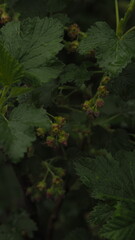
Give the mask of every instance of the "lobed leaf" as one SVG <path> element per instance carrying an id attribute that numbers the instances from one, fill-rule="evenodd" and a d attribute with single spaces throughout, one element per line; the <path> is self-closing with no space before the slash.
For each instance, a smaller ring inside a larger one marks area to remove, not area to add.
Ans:
<path id="1" fill-rule="evenodd" d="M 86 54 L 90 51 L 94 49 L 96 52 L 96 57 L 99 65 L 106 73 L 111 75 L 112 76 L 118 75 L 131 61 L 132 58 L 135 57 L 135 44 L 134 46 L 135 38 L 135 33 L 134 31 L 130 32 L 119 39 L 114 32 L 107 23 L 103 22 L 97 22 L 96 24 L 89 29 L 87 33 L 87 37 L 82 40 L 79 47 L 79 52 L 82 54 Z"/>
<path id="2" fill-rule="evenodd" d="M 1 134 L 0 143 L 1 147 L 4 148 L 4 149 L 9 156 L 12 161 L 14 162 L 18 162 L 24 155 L 24 154 L 31 145 L 31 144 L 36 138 L 34 130 L 34 127 L 43 127 L 48 130 L 50 126 L 50 122 L 45 110 L 41 109 L 37 109 L 33 106 L 30 106 L 26 104 L 20 104 L 19 106 L 12 111 L 9 121 L 7 120 L 2 116 L 0 116 L 0 136 Z"/>
<path id="3" fill-rule="evenodd" d="M 52 61 L 58 53 L 62 48 L 63 46 L 61 43 L 62 40 L 64 27 L 57 19 L 47 18 L 41 19 L 38 17 L 36 17 L 32 19 L 29 18 L 21 22 L 11 22 L 7 24 L 1 29 L 0 34 L 0 39 L 2 43 L 3 43 L 5 47 L 11 54 L 13 56 L 24 66 L 26 73 L 31 75 L 36 78 L 38 78 L 41 83 L 50 80 L 50 78 L 56 78 L 57 73 L 62 69 L 60 67 L 54 68 Z"/>

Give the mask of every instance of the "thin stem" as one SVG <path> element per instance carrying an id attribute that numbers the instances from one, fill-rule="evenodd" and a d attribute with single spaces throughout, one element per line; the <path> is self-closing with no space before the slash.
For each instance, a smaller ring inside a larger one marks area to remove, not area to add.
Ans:
<path id="1" fill-rule="evenodd" d="M 108 123 L 120 116 L 121 116 L 121 113 L 119 113 L 105 120 L 104 123 Z"/>
<path id="2" fill-rule="evenodd" d="M 127 23 L 132 15 L 135 9 L 135 0 L 131 0 L 128 8 L 124 16 L 125 17 L 121 19 L 119 23 L 119 25 L 117 31 L 117 36 L 122 37 L 123 33 L 124 34 L 126 27 Z"/>
<path id="3" fill-rule="evenodd" d="M 2 91 L 2 93 L 0 99 L 0 112 L 2 113 L 3 112 L 3 108 L 7 100 L 7 94 L 9 90 L 9 86 L 5 86 Z"/>
<path id="4" fill-rule="evenodd" d="M 74 90 L 65 96 L 65 99 L 69 98 L 70 96 L 78 91 L 78 89 L 76 89 Z"/>
<path id="5" fill-rule="evenodd" d="M 49 166 L 49 164 L 50 164 L 54 161 L 60 158 L 61 157 L 55 157 L 51 158 L 47 160 L 42 163 L 43 167 L 45 167 L 47 170 L 43 180 L 46 181 L 46 180 L 48 176 L 48 174 L 50 171 L 51 175 L 55 176 L 55 175 L 51 170 Z"/>
<path id="6" fill-rule="evenodd" d="M 123 38 L 132 31 L 134 31 L 135 30 L 135 26 L 132 27 L 127 31 L 125 33 L 122 37 L 121 40 Z"/>
<path id="7" fill-rule="evenodd" d="M 55 119 L 55 117 L 49 113 L 47 111 L 46 113 L 47 115 L 52 118 Z"/>
<path id="8" fill-rule="evenodd" d="M 47 169 L 46 173 L 43 179 L 44 183 L 45 182 L 48 176 L 49 170 Z"/>
<path id="9" fill-rule="evenodd" d="M 135 9 L 135 0 L 131 0 L 131 1 L 128 8 L 126 13 L 125 14 L 123 21 L 123 27 L 125 30 L 126 25 L 128 21 L 132 15 L 132 14 Z"/>
<path id="10" fill-rule="evenodd" d="M 55 175 L 51 169 L 49 165 L 50 164 L 46 162 L 44 163 L 46 167 L 48 172 L 50 172 L 50 173 L 54 178 Z"/>
<path id="11" fill-rule="evenodd" d="M 119 15 L 119 11 L 118 0 L 115 0 L 115 4 L 116 18 L 116 34 L 118 32 L 119 26 L 119 22 L 120 20 Z"/>
<path id="12" fill-rule="evenodd" d="M 109 118 L 104 120 L 105 119 L 99 120 L 99 123 L 97 118 L 97 121 L 94 122 L 93 125 L 98 125 L 98 124 L 106 128 L 107 127 L 108 128 L 108 124 L 112 122 L 111 121 L 115 120 L 116 119 L 122 115 L 122 113 L 116 113 L 118 114 L 114 115 Z M 110 129 L 108 129 L 108 130 L 109 130 Z M 111 130 L 112 132 L 112 129 Z"/>

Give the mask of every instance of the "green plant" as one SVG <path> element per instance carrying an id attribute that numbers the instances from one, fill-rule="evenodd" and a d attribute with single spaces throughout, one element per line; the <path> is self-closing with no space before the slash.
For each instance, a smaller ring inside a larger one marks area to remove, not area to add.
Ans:
<path id="1" fill-rule="evenodd" d="M 24 1 L 25 10 L 21 0 L 9 1 L 0 1 L 0 120 L 0 234 L 1 240 L 22 240 L 26 239 L 43 240 L 71 239 L 76 240 L 98 239 L 119 240 L 134 240 L 135 228 L 135 176 L 134 172 L 135 118 L 134 113 L 135 95 L 134 90 L 135 84 L 134 80 L 135 70 L 135 27 L 130 27 L 134 22 L 133 14 L 135 10 L 135 0 L 131 0 L 127 7 L 127 1 L 121 1 L 121 6 L 117 0 L 110 2 L 116 9 L 116 31 L 104 21 L 98 21 L 85 32 L 94 10 L 96 17 L 96 12 L 103 5 L 94 1 L 66 1 L 56 0 Z M 79 21 L 76 9 L 77 5 L 82 10 Z M 120 19 L 120 12 L 126 9 L 124 17 Z M 89 192 L 89 197 L 84 185 L 86 185 Z M 28 13 L 25 9 L 32 6 Z M 115 18 L 112 18 L 112 24 L 114 26 Z M 92 9 L 88 15 L 87 9 Z M 103 0 L 104 7 L 107 0 Z M 107 9 L 111 14 L 111 8 Z"/>

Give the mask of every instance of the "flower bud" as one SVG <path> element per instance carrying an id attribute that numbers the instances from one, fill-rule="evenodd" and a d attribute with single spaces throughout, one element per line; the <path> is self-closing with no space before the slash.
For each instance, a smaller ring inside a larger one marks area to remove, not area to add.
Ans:
<path id="1" fill-rule="evenodd" d="M 107 86 L 102 85 L 98 87 L 98 95 L 104 97 L 108 95 L 109 93 L 109 92 L 106 87 Z"/>
<path id="2" fill-rule="evenodd" d="M 68 31 L 68 36 L 72 39 L 78 38 L 76 37 L 79 35 L 80 31 L 80 29 L 78 25 L 77 24 L 74 24 L 70 25 L 67 31 Z"/>
<path id="3" fill-rule="evenodd" d="M 62 132 L 60 134 L 58 140 L 59 143 L 64 145 L 67 146 L 67 142 L 69 135 L 69 134 L 64 131 L 60 131 Z"/>
<path id="4" fill-rule="evenodd" d="M 48 199 L 52 198 L 53 196 L 53 188 L 51 187 L 47 189 L 46 195 Z"/>
<path id="5" fill-rule="evenodd" d="M 37 130 L 37 136 L 39 136 L 43 137 L 45 134 L 45 129 L 41 128 L 37 128 L 36 132 Z"/>
<path id="6" fill-rule="evenodd" d="M 104 100 L 102 98 L 98 98 L 96 101 L 96 107 L 100 107 L 99 108 L 103 106 L 104 104 Z"/>
<path id="7" fill-rule="evenodd" d="M 56 117 L 55 118 L 56 123 L 60 125 L 61 126 L 63 126 L 66 121 L 65 118 L 64 118 L 60 116 Z"/>
<path id="8" fill-rule="evenodd" d="M 9 15 L 5 12 L 4 11 L 1 15 L 0 20 L 2 25 L 3 24 L 4 24 L 10 21 L 11 19 Z"/>
<path id="9" fill-rule="evenodd" d="M 60 128 L 59 124 L 55 123 L 53 123 L 52 126 L 52 133 L 56 134 L 59 133 L 60 129 Z"/>
<path id="10" fill-rule="evenodd" d="M 60 177 L 56 176 L 57 177 L 53 177 L 52 182 L 52 183 L 57 185 L 63 183 L 63 181 Z"/>
<path id="11" fill-rule="evenodd" d="M 43 181 L 39 181 L 41 182 L 38 182 L 37 186 L 36 186 L 39 191 L 41 191 L 45 190 L 46 186 L 46 183 Z"/>
<path id="12" fill-rule="evenodd" d="M 70 52 L 73 53 L 71 52 L 76 52 L 77 49 L 79 45 L 79 42 L 77 41 L 71 41 L 73 42 L 69 42 L 66 44 L 66 48 L 70 54 Z"/>
<path id="13" fill-rule="evenodd" d="M 55 138 L 52 136 L 48 136 L 46 139 L 46 144 L 50 147 L 55 147 L 56 143 L 55 145 Z"/>
<path id="14" fill-rule="evenodd" d="M 101 82 L 102 84 L 106 84 L 110 81 L 110 77 L 108 76 L 104 76 Z"/>

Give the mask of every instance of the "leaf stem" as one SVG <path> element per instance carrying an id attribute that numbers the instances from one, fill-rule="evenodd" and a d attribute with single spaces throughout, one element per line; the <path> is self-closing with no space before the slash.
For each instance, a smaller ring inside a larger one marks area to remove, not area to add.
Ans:
<path id="1" fill-rule="evenodd" d="M 2 93 L 0 99 L 0 112 L 3 113 L 3 108 L 5 104 L 5 103 L 7 100 L 7 94 L 9 90 L 9 86 L 5 86 L 2 91 Z"/>
<path id="2" fill-rule="evenodd" d="M 125 31 L 127 23 L 132 15 L 135 9 L 135 0 L 131 0 L 129 4 L 129 6 L 123 18 L 121 18 L 121 21 L 120 19 L 119 24 L 117 28 L 116 34 L 118 37 L 122 37 Z"/>
<path id="3" fill-rule="evenodd" d="M 51 169 L 48 162 L 44 162 L 44 164 L 46 167 L 48 172 L 50 172 L 50 173 L 54 178 L 55 175 Z"/>
<path id="4" fill-rule="evenodd" d="M 115 4 L 116 18 L 116 34 L 118 31 L 120 18 L 119 17 L 119 11 L 118 0 L 115 0 Z"/>
<path id="5" fill-rule="evenodd" d="M 52 118 L 55 119 L 55 117 L 51 114 L 47 112 L 47 115 Z"/>
<path id="6" fill-rule="evenodd" d="M 127 31 L 123 34 L 122 38 L 124 38 L 129 32 L 130 34 L 130 32 L 135 30 L 135 26 L 132 27 Z"/>

